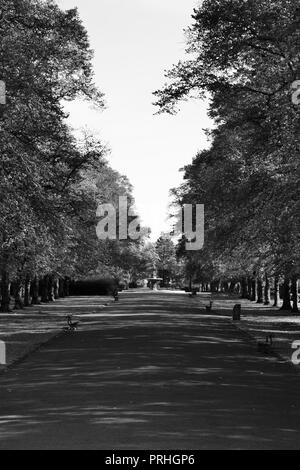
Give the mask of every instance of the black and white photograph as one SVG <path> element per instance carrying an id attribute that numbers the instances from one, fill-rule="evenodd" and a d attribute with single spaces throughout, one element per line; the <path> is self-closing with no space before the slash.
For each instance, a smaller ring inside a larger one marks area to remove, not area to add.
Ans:
<path id="1" fill-rule="evenodd" d="M 98 450 L 101 467 L 137 468 L 173 466 L 203 467 L 202 451 L 300 450 L 300 19 L 300 0 L 0 0 L 0 450 Z"/>

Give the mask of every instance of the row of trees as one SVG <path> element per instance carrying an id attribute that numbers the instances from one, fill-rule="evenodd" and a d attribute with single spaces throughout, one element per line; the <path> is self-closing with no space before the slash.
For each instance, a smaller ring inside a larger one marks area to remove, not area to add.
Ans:
<path id="1" fill-rule="evenodd" d="M 292 97 L 292 86 L 300 77 L 300 1 L 290 0 L 205 0 L 194 12 L 192 25 L 186 33 L 188 58 L 174 67 L 167 74 L 168 81 L 162 90 L 155 92 L 159 112 L 175 113 L 178 102 L 190 98 L 210 98 L 209 114 L 216 124 L 210 133 L 211 147 L 198 153 L 191 164 L 185 167 L 184 184 L 172 191 L 177 203 L 205 204 L 205 247 L 200 253 L 187 253 L 179 245 L 179 252 L 185 259 L 187 273 L 212 284 L 213 289 L 226 289 L 238 284 L 242 296 L 268 304 L 270 300 L 270 288 L 274 289 L 275 305 L 278 304 L 278 285 L 282 285 L 283 309 L 291 309 L 291 295 L 293 311 L 298 311 L 297 300 L 298 290 L 297 281 L 300 276 L 300 188 L 299 184 L 300 168 L 300 108 Z"/>
<path id="2" fill-rule="evenodd" d="M 11 293 L 15 300 L 13 307 L 18 308 L 42 301 L 50 301 L 67 294 L 70 278 L 92 275 L 119 276 L 131 269 L 130 262 L 137 269 L 142 262 L 143 240 L 136 242 L 98 241 L 96 234 L 96 211 L 98 204 L 117 201 L 119 196 L 126 196 L 132 202 L 132 189 L 127 179 L 110 168 L 107 159 L 107 149 L 96 139 L 89 135 L 83 134 L 81 139 L 75 139 L 67 125 L 63 102 L 77 98 L 87 99 L 100 109 L 104 107 L 103 94 L 95 87 L 92 66 L 92 57 L 87 34 L 75 9 L 63 11 L 51 0 L 2 0 L 0 10 L 0 79 L 6 83 L 6 104 L 1 106 L 0 125 L 0 262 L 1 284 L 1 312 L 7 312 L 11 306 Z"/>

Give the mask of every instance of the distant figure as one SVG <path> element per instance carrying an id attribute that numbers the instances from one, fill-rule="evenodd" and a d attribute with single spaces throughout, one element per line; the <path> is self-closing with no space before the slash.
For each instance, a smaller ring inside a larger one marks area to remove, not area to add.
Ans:
<path id="1" fill-rule="evenodd" d="M 113 291 L 113 296 L 116 303 L 119 299 L 119 296 L 118 289 L 116 289 Z"/>

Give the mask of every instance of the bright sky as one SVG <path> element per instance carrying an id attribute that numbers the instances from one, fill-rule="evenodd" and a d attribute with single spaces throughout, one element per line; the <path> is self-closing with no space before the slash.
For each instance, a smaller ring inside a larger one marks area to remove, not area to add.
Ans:
<path id="1" fill-rule="evenodd" d="M 152 92 L 160 88 L 165 81 L 164 71 L 184 57 L 185 43 L 183 29 L 191 24 L 193 9 L 198 4 L 198 0 L 57 0 L 60 6 L 65 9 L 77 6 L 84 24 L 88 31 L 92 48 L 95 52 L 94 65 L 97 86 L 105 93 L 107 108 L 103 113 L 92 110 L 89 105 L 79 102 L 68 104 L 71 125 L 76 129 L 87 127 L 106 141 L 111 149 L 110 162 L 113 168 L 128 176 L 133 187 L 136 205 L 144 223 L 151 227 L 153 240 L 168 228 L 167 219 L 170 188 L 180 185 L 182 174 L 179 169 L 190 162 L 198 150 L 208 145 L 203 130 L 211 125 L 206 113 L 206 104 L 199 101 L 184 103 L 179 114 L 175 116 L 165 115 L 155 116 L 156 109 L 152 104 L 154 100 Z"/>

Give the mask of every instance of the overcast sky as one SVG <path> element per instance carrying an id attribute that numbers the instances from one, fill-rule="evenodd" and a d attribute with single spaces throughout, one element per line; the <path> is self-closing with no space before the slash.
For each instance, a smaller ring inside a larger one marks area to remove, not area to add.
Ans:
<path id="1" fill-rule="evenodd" d="M 89 34 L 91 46 L 95 53 L 94 64 L 97 84 L 106 97 L 107 109 L 103 112 L 97 112 L 91 109 L 89 105 L 77 102 L 68 105 L 71 125 L 75 128 L 88 127 L 108 143 L 111 150 L 110 162 L 113 168 L 128 176 L 133 186 L 137 207 L 144 223 L 151 227 L 154 240 L 168 227 L 166 222 L 170 188 L 178 185 L 183 180 L 179 169 L 192 160 L 198 150 L 208 145 L 203 130 L 211 125 L 206 114 L 206 104 L 199 101 L 192 101 L 181 106 L 181 112 L 175 116 L 163 115 L 155 116 L 156 109 L 152 104 L 154 100 L 152 92 L 161 87 L 165 81 L 164 70 L 184 57 L 185 43 L 183 29 L 190 25 L 193 8 L 198 4 L 197 0 L 58 0 L 59 5 L 65 9 L 77 6 L 84 24 Z"/>

